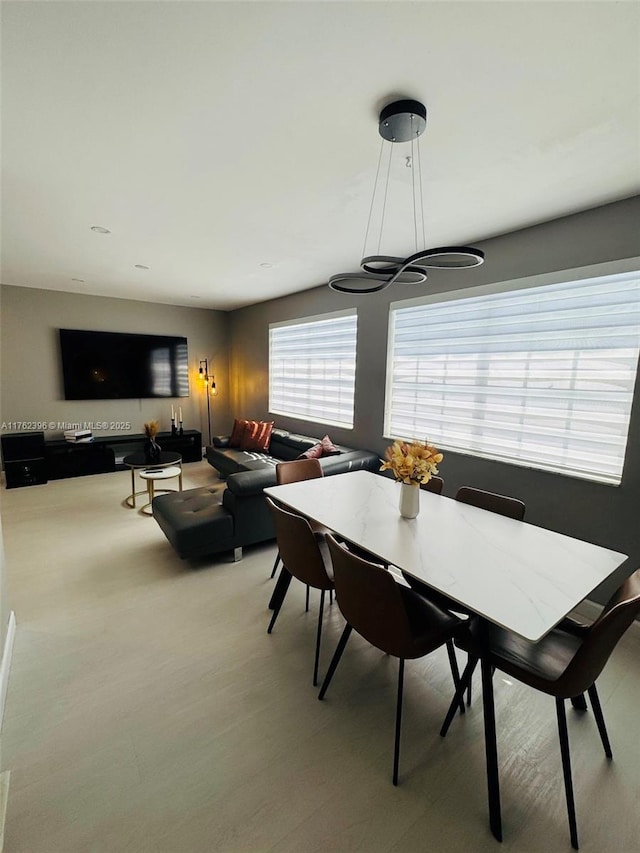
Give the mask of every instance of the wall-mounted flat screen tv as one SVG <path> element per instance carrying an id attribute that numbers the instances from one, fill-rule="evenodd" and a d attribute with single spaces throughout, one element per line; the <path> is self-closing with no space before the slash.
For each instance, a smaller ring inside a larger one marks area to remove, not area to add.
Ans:
<path id="1" fill-rule="evenodd" d="M 189 396 L 187 338 L 181 337 L 64 329 L 59 329 L 65 400 L 121 399 Z"/>

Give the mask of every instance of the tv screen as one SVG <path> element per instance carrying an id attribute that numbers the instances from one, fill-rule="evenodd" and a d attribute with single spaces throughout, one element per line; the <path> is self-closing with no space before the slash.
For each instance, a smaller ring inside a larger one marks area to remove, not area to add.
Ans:
<path id="1" fill-rule="evenodd" d="M 181 337 L 59 329 L 65 400 L 118 399 L 189 396 L 187 338 Z"/>

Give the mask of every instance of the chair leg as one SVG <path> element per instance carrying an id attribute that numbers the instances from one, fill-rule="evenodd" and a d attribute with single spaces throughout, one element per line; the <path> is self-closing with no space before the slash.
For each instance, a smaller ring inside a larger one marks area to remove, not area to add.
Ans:
<path id="1" fill-rule="evenodd" d="M 271 633 L 280 611 L 290 584 L 292 576 L 283 565 L 276 585 L 279 591 L 279 594 L 277 600 L 273 602 L 273 613 L 267 631 L 269 635 Z"/>
<path id="2" fill-rule="evenodd" d="M 564 700 L 560 698 L 556 698 L 556 705 L 559 735 L 563 769 L 566 799 L 571 841 L 572 847 L 579 850 L 578 841 L 575 807 L 572 780 L 568 734 L 565 709 Z"/>
<path id="3" fill-rule="evenodd" d="M 278 550 L 270 577 L 272 579 L 273 579 L 276 573 L 278 566 L 280 562 L 280 554 Z"/>
<path id="4" fill-rule="evenodd" d="M 470 708 L 472 701 L 472 677 L 469 681 L 467 688 L 466 706 Z M 495 672 L 495 667 L 492 667 L 492 676 Z"/>
<path id="5" fill-rule="evenodd" d="M 267 607 L 272 610 L 279 608 L 285 596 L 291 581 L 292 576 L 283 564 L 278 578 L 275 584 Z"/>
<path id="6" fill-rule="evenodd" d="M 498 841 L 502 841 L 502 828 L 497 740 L 493 682 L 494 668 L 485 657 L 480 659 L 485 740 L 485 749 L 490 827 L 494 836 Z M 487 647 L 487 623 L 481 623 L 481 646 L 484 651 Z"/>
<path id="7" fill-rule="evenodd" d="M 397 787 L 398 783 L 399 758 L 402 712 L 403 687 L 404 677 L 404 666 L 405 662 L 403 658 L 399 658 L 398 686 L 396 716 L 394 751 L 393 778 L 393 785 Z"/>
<path id="8" fill-rule="evenodd" d="M 588 690 L 589 696 L 598 728 L 606 757 L 612 760 L 612 751 L 605 724 L 604 718 L 595 684 L 595 682 Z"/>
<path id="9" fill-rule="evenodd" d="M 470 657 L 460 680 L 458 687 L 451 703 L 440 731 L 441 737 L 445 737 L 458 707 L 459 707 L 479 659 Z"/>
<path id="10" fill-rule="evenodd" d="M 572 697 L 570 701 L 572 705 L 576 710 L 583 711 L 587 711 L 587 705 L 584 693 L 583 693 L 575 697 Z"/>
<path id="11" fill-rule="evenodd" d="M 352 630 L 352 626 L 347 624 L 340 638 L 321 688 L 318 697 L 319 701 L 323 699 L 334 674 L 341 657 L 343 653 Z"/>
<path id="12" fill-rule="evenodd" d="M 310 594 L 309 587 L 307 584 L 306 589 L 306 597 L 305 612 L 309 612 L 309 596 Z"/>
<path id="13" fill-rule="evenodd" d="M 319 610 L 315 655 L 313 679 L 313 685 L 317 687 L 317 681 L 319 661 L 321 638 L 323 614 L 325 595 L 325 589 L 321 590 Z"/>
<path id="14" fill-rule="evenodd" d="M 446 643 L 446 645 L 454 686 L 456 693 L 460 684 L 460 676 L 453 640 L 449 639 Z M 463 697 L 460 697 L 459 705 L 461 714 L 465 714 L 465 706 Z"/>

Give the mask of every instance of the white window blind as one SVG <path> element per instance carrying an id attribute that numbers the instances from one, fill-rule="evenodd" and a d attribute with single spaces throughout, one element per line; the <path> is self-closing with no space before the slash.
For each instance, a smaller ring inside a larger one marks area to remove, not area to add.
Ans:
<path id="1" fill-rule="evenodd" d="M 270 412 L 347 428 L 353 428 L 357 326 L 357 318 L 355 310 L 286 323 L 270 325 L 269 370 L 269 408 Z"/>
<path id="2" fill-rule="evenodd" d="M 442 448 L 614 484 L 621 482 L 640 343 L 640 273 L 633 272 L 419 305 L 391 308 L 384 434 L 393 438 L 427 438 Z"/>

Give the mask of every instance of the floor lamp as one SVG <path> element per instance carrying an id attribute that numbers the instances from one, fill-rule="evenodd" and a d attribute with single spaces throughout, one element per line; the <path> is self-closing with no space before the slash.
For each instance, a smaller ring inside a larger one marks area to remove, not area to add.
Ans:
<path id="1" fill-rule="evenodd" d="M 210 396 L 217 396 L 216 384 L 214 375 L 209 374 L 208 358 L 199 361 L 199 374 L 200 378 L 205 384 L 206 389 L 207 407 L 208 435 L 208 442 L 210 446 L 212 444 L 211 421 L 210 400 Z"/>

